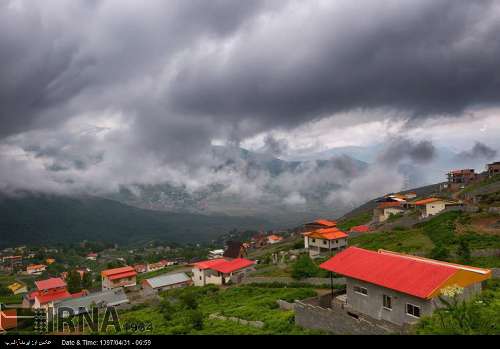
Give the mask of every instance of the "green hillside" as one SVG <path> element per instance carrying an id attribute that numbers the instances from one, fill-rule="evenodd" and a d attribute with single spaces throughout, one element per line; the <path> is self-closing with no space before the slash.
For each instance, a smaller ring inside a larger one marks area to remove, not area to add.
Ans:
<path id="1" fill-rule="evenodd" d="M 254 218 L 226 216 L 208 216 L 197 214 L 184 214 L 140 209 L 122 204 L 111 200 L 94 197 L 82 197 L 78 198 L 62 196 L 35 195 L 26 195 L 18 197 L 0 196 L 0 246 L 9 246 L 17 244 L 32 244 L 76 242 L 84 240 L 95 240 L 111 242 L 128 243 L 157 239 L 175 242 L 206 242 L 232 229 L 262 229 L 268 227 L 269 223 L 264 220 Z"/>

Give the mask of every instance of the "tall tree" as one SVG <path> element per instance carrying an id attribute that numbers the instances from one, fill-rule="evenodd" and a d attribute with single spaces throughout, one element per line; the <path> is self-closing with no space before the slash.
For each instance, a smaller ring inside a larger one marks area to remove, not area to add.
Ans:
<path id="1" fill-rule="evenodd" d="M 71 293 L 75 293 L 81 291 L 82 289 L 82 282 L 80 274 L 75 270 L 71 270 L 68 274 L 66 281 L 68 287 L 68 291 Z"/>
<path id="2" fill-rule="evenodd" d="M 93 282 L 92 277 L 93 276 L 89 273 L 87 272 L 83 274 L 82 285 L 83 288 L 87 290 L 90 290 L 92 287 Z"/>

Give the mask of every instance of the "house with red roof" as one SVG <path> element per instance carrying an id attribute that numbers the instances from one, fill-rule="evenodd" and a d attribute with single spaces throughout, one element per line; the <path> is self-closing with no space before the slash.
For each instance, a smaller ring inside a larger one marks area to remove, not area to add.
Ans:
<path id="1" fill-rule="evenodd" d="M 29 293 L 23 298 L 23 307 L 30 307 L 34 309 L 44 309 L 53 308 L 54 303 L 65 299 L 82 297 L 86 295 L 86 291 L 79 292 L 74 294 L 69 293 L 66 282 L 59 278 L 50 278 L 50 279 L 35 281 L 36 290 Z"/>
<path id="2" fill-rule="evenodd" d="M 322 264 L 320 268 L 344 276 L 346 280 L 346 294 L 338 295 L 331 301 L 332 309 L 340 309 L 347 312 L 352 316 L 366 317 L 387 322 L 401 326 L 414 323 L 425 315 L 430 315 L 436 309 L 443 305 L 439 296 L 450 296 L 451 291 L 458 292 L 460 299 L 469 299 L 481 292 L 482 282 L 492 277 L 491 270 L 456 264 L 383 250 L 371 251 L 355 247 L 349 247 Z M 341 303 L 341 307 L 333 306 Z"/>
<path id="3" fill-rule="evenodd" d="M 104 291 L 120 287 L 131 287 L 136 285 L 137 272 L 132 266 L 128 266 L 104 270 L 101 272 L 102 282 L 102 290 Z"/>
<path id="4" fill-rule="evenodd" d="M 309 232 L 303 234 L 304 238 L 304 242 L 305 248 L 309 250 L 309 254 L 312 258 L 327 254 L 331 254 L 335 251 L 341 250 L 347 247 L 348 243 L 348 235 L 336 227 L 332 227 L 330 228 L 325 228 L 316 230 Z"/>
<path id="5" fill-rule="evenodd" d="M 194 263 L 192 271 L 193 275 L 192 279 L 195 286 L 204 286 L 208 284 L 224 285 L 230 282 L 233 283 L 237 283 L 241 282 L 247 272 L 253 270 L 254 261 L 243 258 L 230 259 L 220 258 L 219 259 L 215 259 Z"/>

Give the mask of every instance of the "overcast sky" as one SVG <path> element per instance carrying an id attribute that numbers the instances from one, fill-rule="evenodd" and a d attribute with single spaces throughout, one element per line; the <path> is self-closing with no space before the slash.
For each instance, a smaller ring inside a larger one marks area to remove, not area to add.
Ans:
<path id="1" fill-rule="evenodd" d="M 239 145 L 286 158 L 347 146 L 399 145 L 411 158 L 416 154 L 413 148 L 447 147 L 461 156 L 490 161 L 500 148 L 500 2 L 484 0 L 287 1 L 183 0 L 156 1 L 99 0 L 0 0 L 0 189 L 31 189 L 60 192 L 73 188 L 80 190 L 114 190 L 121 184 L 170 182 L 199 187 L 217 179 L 206 172 L 209 164 L 205 154 L 211 144 Z"/>

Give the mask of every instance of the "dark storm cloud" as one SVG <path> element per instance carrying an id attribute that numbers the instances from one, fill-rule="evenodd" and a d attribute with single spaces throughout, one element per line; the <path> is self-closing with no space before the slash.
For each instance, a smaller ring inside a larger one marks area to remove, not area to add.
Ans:
<path id="1" fill-rule="evenodd" d="M 493 158 L 497 155 L 497 151 L 480 142 L 475 142 L 475 144 L 470 150 L 461 152 L 457 156 L 457 160 L 470 160 L 485 159 L 489 160 Z"/>
<path id="2" fill-rule="evenodd" d="M 448 0 L 386 1 L 313 1 L 275 0 L 235 1 L 231 0 L 65 1 L 0 0 L 0 188 L 7 180 L 19 185 L 57 187 L 69 179 L 84 186 L 115 187 L 121 183 L 144 181 L 155 183 L 171 178 L 209 184 L 210 178 L 203 169 L 211 165 L 207 152 L 213 139 L 220 139 L 235 144 L 260 132 L 288 128 L 343 111 L 363 110 L 363 119 L 351 122 L 367 122 L 373 109 L 388 111 L 387 118 L 397 116 L 412 119 L 443 114 L 459 114 L 470 106 L 497 103 L 500 92 L 500 40 L 499 3 L 494 1 Z M 388 150 L 393 162 L 408 159 L 424 162 L 434 154 L 432 144 L 401 140 L 396 149 Z M 286 140 L 266 138 L 266 152 L 277 155 L 287 150 Z M 97 130 L 88 134 L 78 131 L 82 125 Z M 234 187 L 246 185 L 244 176 Z M 231 172 L 224 180 L 236 178 Z M 249 186 L 246 193 L 257 191 Z"/>
<path id="3" fill-rule="evenodd" d="M 422 164 L 432 161 L 436 154 L 436 150 L 431 141 L 424 141 L 416 142 L 403 138 L 396 138 L 389 142 L 387 146 L 378 157 L 378 160 L 383 163 L 394 164 L 406 159 L 408 159 L 414 162 Z"/>
<path id="4" fill-rule="evenodd" d="M 12 134 L 34 127 L 47 126 L 34 124 L 42 118 L 44 122 L 69 118 L 75 114 L 95 109 L 128 107 L 142 114 L 143 104 L 162 104 L 155 100 L 144 101 L 149 95 L 143 94 L 140 102 L 134 92 L 126 88 L 127 84 L 140 84 L 144 78 L 158 79 L 162 69 L 176 53 L 205 38 L 216 39 L 230 35 L 262 7 L 262 1 L 238 2 L 224 0 L 206 1 L 150 1 L 146 3 L 127 1 L 67 1 L 36 2 L 7 0 L 0 3 L 0 122 L 0 136 Z"/>
<path id="5" fill-rule="evenodd" d="M 229 119 L 251 117 L 257 119 L 266 127 L 294 125 L 316 117 L 356 108 L 388 107 L 405 111 L 412 117 L 454 113 L 459 114 L 465 107 L 478 103 L 497 103 L 500 90 L 500 43 L 497 39 L 500 34 L 499 5 L 493 1 L 390 1 L 332 2 L 332 6 L 309 12 L 288 13 L 288 21 L 281 22 L 274 18 L 262 23 L 270 32 L 243 33 L 228 52 L 195 55 L 183 63 L 168 94 L 170 101 L 177 111 L 224 116 Z"/>

